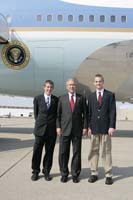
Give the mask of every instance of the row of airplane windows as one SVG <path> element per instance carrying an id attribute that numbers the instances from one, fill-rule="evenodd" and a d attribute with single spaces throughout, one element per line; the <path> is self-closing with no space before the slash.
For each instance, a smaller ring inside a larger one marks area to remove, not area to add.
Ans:
<path id="1" fill-rule="evenodd" d="M 71 15 L 68 15 L 67 18 L 68 22 L 72 22 L 75 21 L 75 16 Z M 54 18 L 54 16 L 52 15 L 47 15 L 46 18 L 47 22 L 52 22 Z M 95 22 L 95 17 L 97 16 L 93 15 L 89 15 L 88 17 L 88 21 L 91 22 Z M 113 15 L 111 15 L 110 18 L 110 22 L 114 23 L 115 21 L 116 23 L 117 17 L 118 16 Z M 85 16 L 83 15 L 79 15 L 78 17 L 78 21 L 80 22 L 84 22 L 85 20 Z M 105 22 L 106 20 L 106 16 L 104 15 L 100 15 L 99 17 L 99 21 L 101 22 Z M 120 20 L 122 23 L 126 23 L 127 19 L 125 15 L 121 16 L 120 15 Z M 41 22 L 43 18 L 43 16 L 41 15 L 37 15 L 36 17 L 36 21 L 39 22 Z M 59 22 L 63 22 L 63 15 L 57 15 L 57 21 Z"/>
<path id="2" fill-rule="evenodd" d="M 67 18 L 60 14 L 61 15 L 58 15 L 56 16 L 56 20 L 59 22 L 63 22 L 64 19 L 64 17 L 66 22 L 66 18 L 68 22 L 75 22 L 73 21 L 78 20 L 78 22 L 83 22 L 87 21 L 90 22 L 94 22 L 96 21 L 96 17 L 98 16 L 93 15 L 89 15 L 88 18 L 88 20 L 85 19 L 87 19 L 86 16 L 82 15 L 79 15 L 78 18 L 74 18 L 76 17 L 73 15 L 68 15 Z M 122 23 L 126 23 L 127 21 L 127 16 L 123 15 L 119 17 L 114 15 L 110 15 L 112 16 L 109 16 L 110 22 L 113 23 L 114 23 L 119 19 L 120 22 Z M 51 21 L 55 20 L 55 16 L 54 16 L 50 14 L 46 16 L 46 21 L 49 22 L 53 22 Z M 99 21 L 102 22 L 106 22 L 107 18 L 107 16 L 103 15 L 99 15 Z M 36 17 L 36 21 L 38 22 L 42 22 L 43 20 L 43 16 L 41 15 L 37 15 Z M 6 18 L 8 23 L 11 23 L 12 19 L 12 17 L 8 15 Z"/>

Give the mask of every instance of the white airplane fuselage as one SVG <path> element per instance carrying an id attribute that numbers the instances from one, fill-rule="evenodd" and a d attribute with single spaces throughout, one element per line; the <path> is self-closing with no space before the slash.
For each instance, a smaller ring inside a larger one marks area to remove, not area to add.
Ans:
<path id="1" fill-rule="evenodd" d="M 50 3 L 55 2 L 55 10 L 50 5 L 46 8 L 32 9 L 36 12 L 26 11 L 21 8 L 19 12 L 15 9 L 7 12 L 1 10 L 0 13 L 5 16 L 8 23 L 9 33 L 8 44 L 0 44 L 0 51 L 1 56 L 0 63 L 0 93 L 27 96 L 33 96 L 40 93 L 42 90 L 43 82 L 47 79 L 52 79 L 55 84 L 54 94 L 60 95 L 65 92 L 65 81 L 71 77 L 75 77 L 78 82 L 78 92 L 87 94 L 94 89 L 93 84 L 93 79 L 95 74 L 100 73 L 104 75 L 105 79 L 105 87 L 115 93 L 118 100 L 126 101 L 130 101 L 133 96 L 133 29 L 130 18 L 132 15 L 133 8 L 116 8 L 112 9 L 107 7 L 94 7 L 87 5 L 77 5 L 69 3 L 65 1 L 54 0 L 50 0 Z M 29 50 L 29 60 L 23 68 L 23 62 L 19 64 L 19 60 L 12 58 L 12 53 L 7 53 L 3 49 L 13 41 L 19 41 L 25 44 Z M 7 65 L 6 60 L 9 56 L 13 59 L 14 65 L 9 63 Z M 0 33 L 3 38 L 4 34 L 1 29 Z M 109 20 L 116 20 L 114 22 Z"/>

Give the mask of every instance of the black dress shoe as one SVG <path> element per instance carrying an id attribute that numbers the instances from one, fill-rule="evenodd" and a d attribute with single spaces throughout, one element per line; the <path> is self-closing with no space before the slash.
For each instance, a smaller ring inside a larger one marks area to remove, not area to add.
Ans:
<path id="1" fill-rule="evenodd" d="M 110 185 L 114 184 L 113 183 L 112 177 L 107 177 L 105 183 L 105 184 Z"/>
<path id="2" fill-rule="evenodd" d="M 68 179 L 66 176 L 62 176 L 64 177 L 61 177 L 60 181 L 63 183 L 66 183 Z"/>
<path id="3" fill-rule="evenodd" d="M 93 183 L 97 181 L 98 180 L 98 176 L 94 175 L 91 175 L 89 179 L 88 178 L 88 182 Z"/>
<path id="4" fill-rule="evenodd" d="M 33 173 L 32 177 L 31 175 L 31 180 L 34 181 L 38 180 L 39 177 L 37 173 Z"/>
<path id="5" fill-rule="evenodd" d="M 73 183 L 78 183 L 79 181 L 78 177 L 76 176 L 74 177 L 73 178 Z"/>
<path id="6" fill-rule="evenodd" d="M 52 178 L 49 174 L 45 174 L 44 177 L 46 181 L 51 181 L 52 179 Z"/>

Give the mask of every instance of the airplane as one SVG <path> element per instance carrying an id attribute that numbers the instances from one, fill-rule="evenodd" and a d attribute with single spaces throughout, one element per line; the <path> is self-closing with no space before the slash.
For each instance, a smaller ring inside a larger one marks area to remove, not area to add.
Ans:
<path id="1" fill-rule="evenodd" d="M 19 2 L 16 0 L 1 0 L 0 5 L 0 94 L 9 94 L 25 96 L 33 96 L 42 92 L 43 82 L 47 79 L 52 79 L 55 84 L 54 94 L 59 95 L 65 93 L 65 83 L 68 78 L 73 77 L 78 81 L 78 92 L 88 95 L 90 91 L 94 91 L 93 82 L 94 76 L 98 73 L 103 74 L 105 81 L 105 87 L 115 93 L 117 100 L 124 101 L 133 101 L 133 25 L 132 21 L 133 17 L 133 4 L 132 0 L 84 0 L 34 0 L 28 1 L 24 0 Z"/>

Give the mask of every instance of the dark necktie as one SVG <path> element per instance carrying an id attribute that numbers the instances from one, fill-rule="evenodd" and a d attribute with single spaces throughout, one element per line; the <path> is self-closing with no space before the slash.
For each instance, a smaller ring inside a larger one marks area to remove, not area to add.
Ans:
<path id="1" fill-rule="evenodd" d="M 50 100 L 48 96 L 46 100 L 47 109 L 49 109 L 50 105 Z"/>
<path id="2" fill-rule="evenodd" d="M 74 111 L 74 107 L 75 105 L 73 96 L 75 95 L 71 95 L 70 104 L 72 112 Z"/>
<path id="3" fill-rule="evenodd" d="M 99 106 L 101 106 L 102 100 L 101 92 L 98 92 L 98 102 Z"/>

